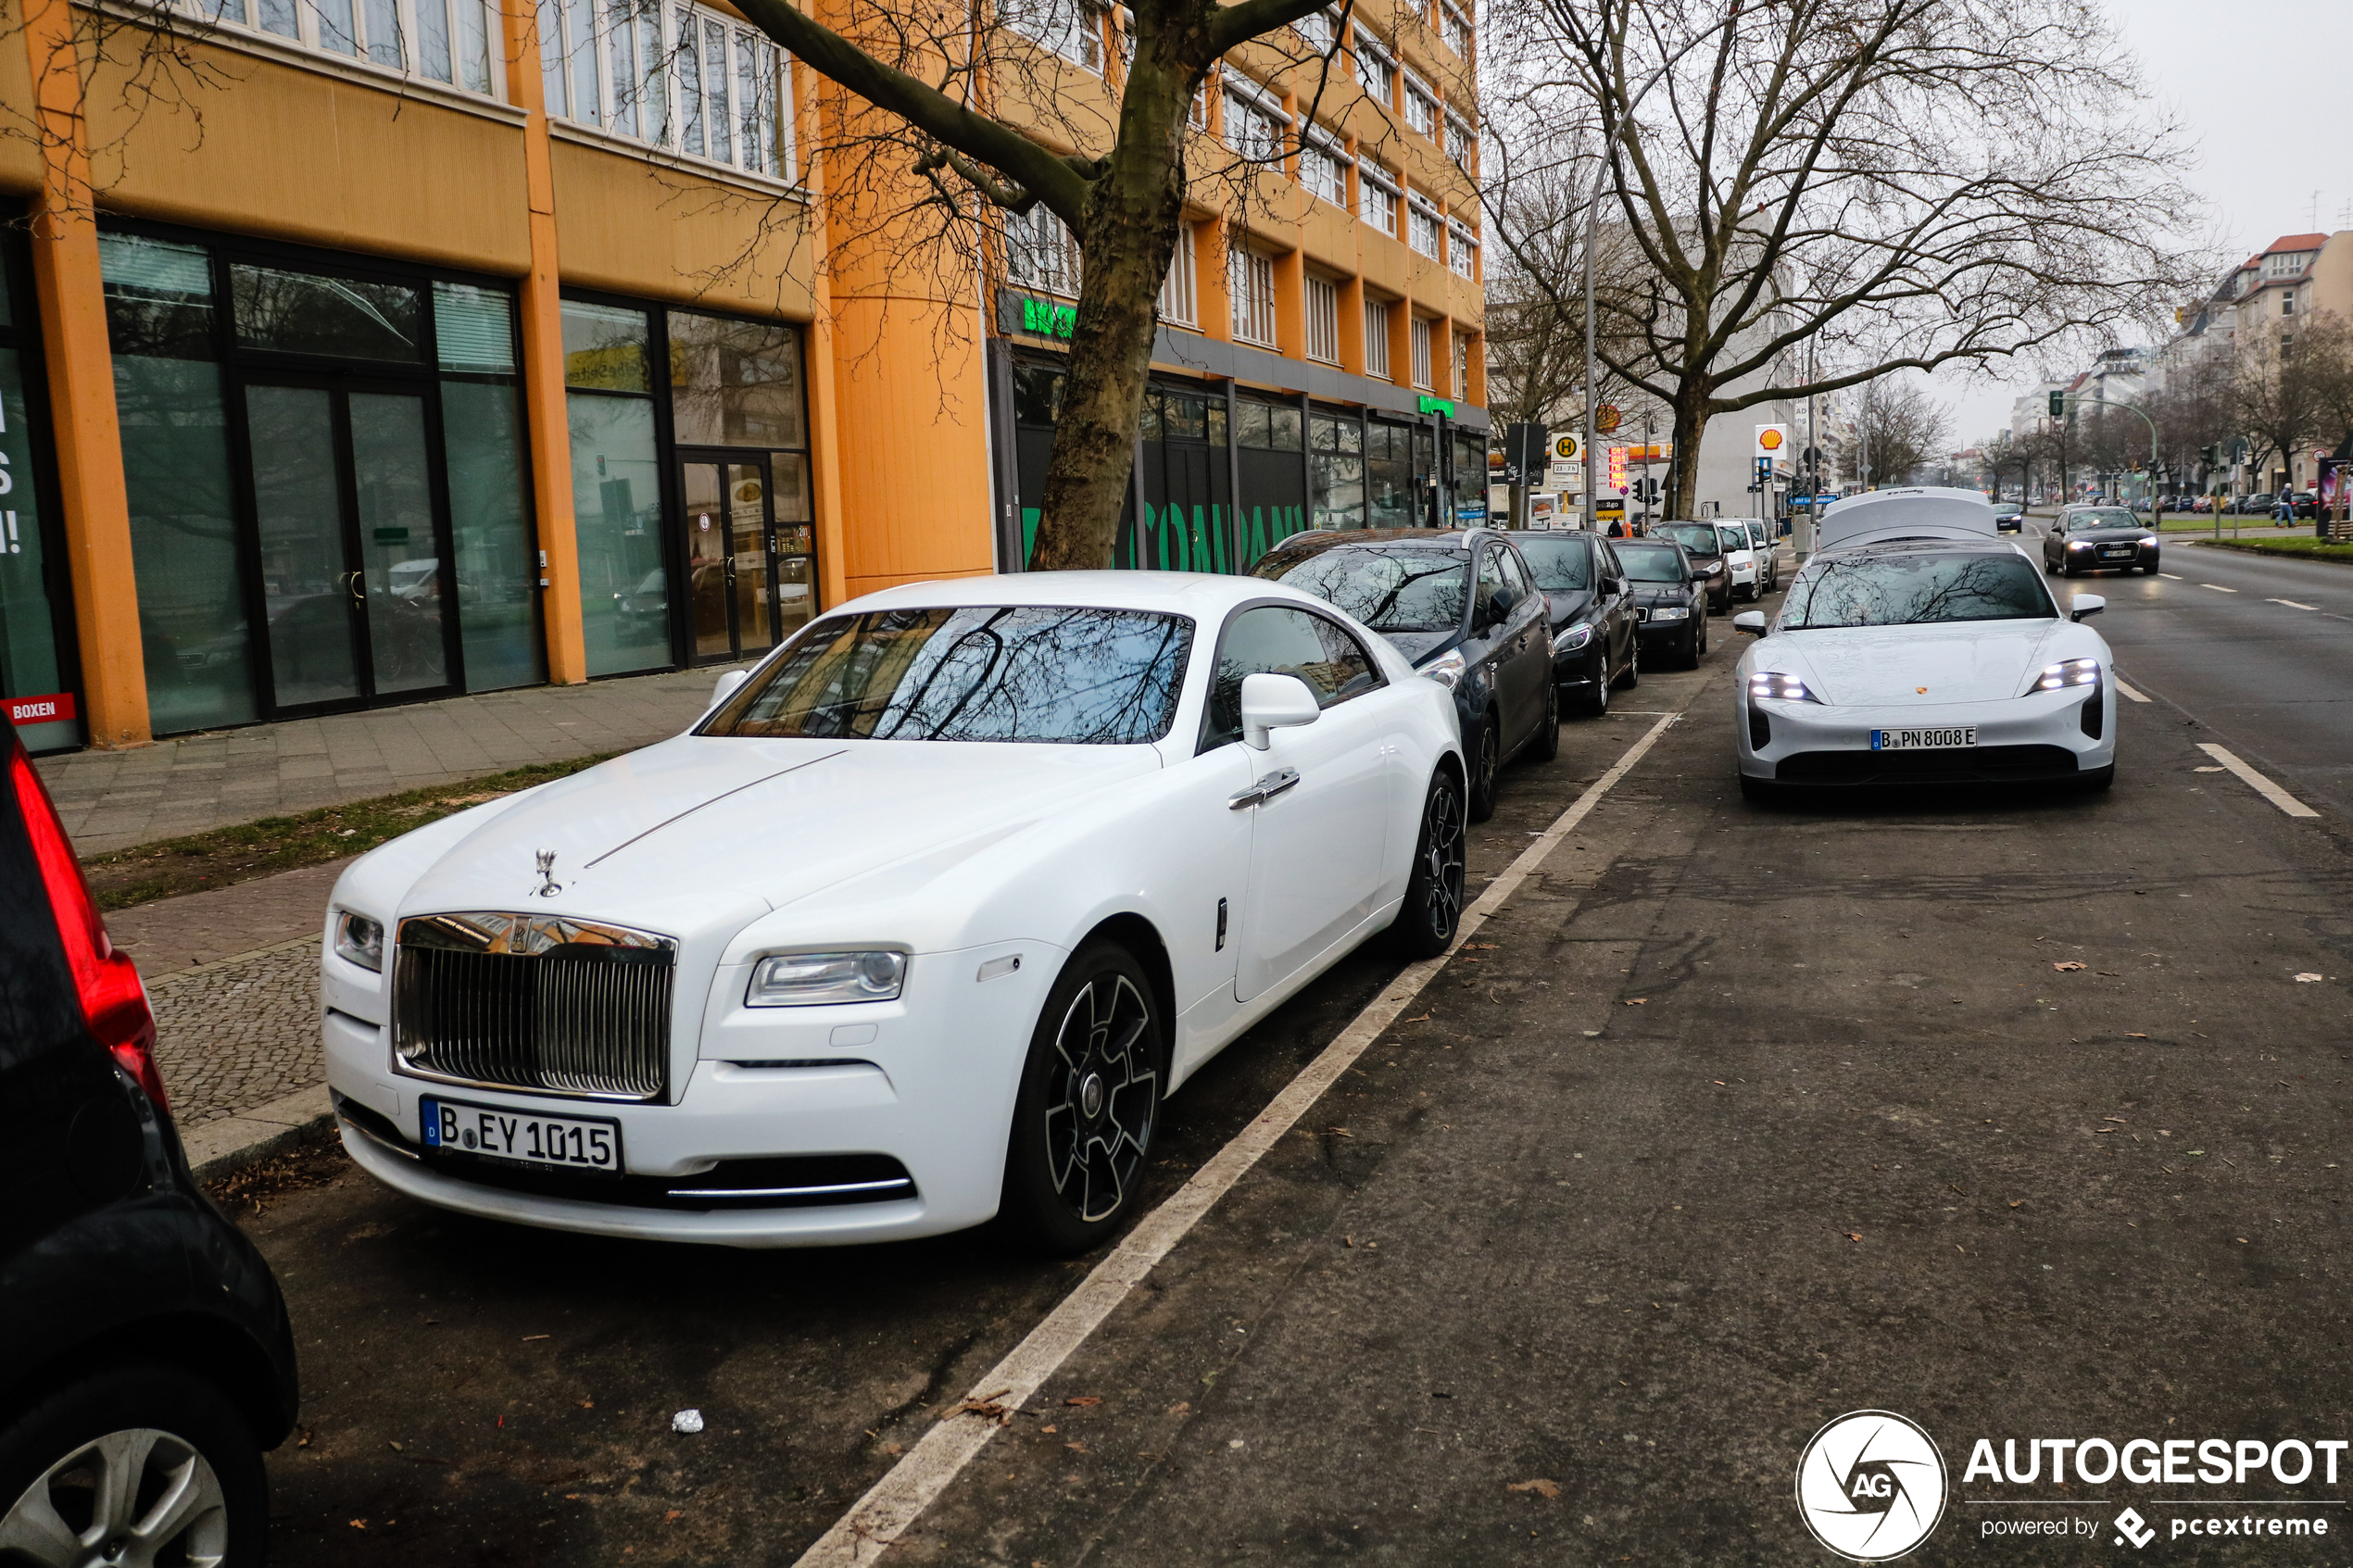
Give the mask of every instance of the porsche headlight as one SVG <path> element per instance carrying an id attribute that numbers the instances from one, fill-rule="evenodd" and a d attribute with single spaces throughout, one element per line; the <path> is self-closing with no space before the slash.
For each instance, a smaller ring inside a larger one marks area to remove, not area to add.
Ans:
<path id="1" fill-rule="evenodd" d="M 372 972 L 381 972 L 384 960 L 384 927 L 381 922 L 367 916 L 346 910 L 337 910 L 333 926 L 333 949 L 336 955 L 354 964 Z"/>
<path id="2" fill-rule="evenodd" d="M 1554 634 L 1554 647 L 1556 652 L 1572 652 L 1585 647 L 1591 641 L 1593 628 L 1591 624 L 1579 622 L 1564 628 Z"/>
<path id="3" fill-rule="evenodd" d="M 1760 671 L 1751 674 L 1748 690 L 1752 698 L 1821 703 L 1822 699 L 1809 689 L 1799 676 L 1783 672 Z"/>
<path id="4" fill-rule="evenodd" d="M 1455 687 L 1466 671 L 1466 662 L 1459 650 L 1448 650 L 1419 668 L 1419 673 L 1450 689 Z"/>
<path id="5" fill-rule="evenodd" d="M 2081 658 L 2049 665 L 2042 671 L 2036 682 L 2036 690 L 2053 690 L 2095 684 L 2099 679 L 2100 668 L 2096 659 Z"/>
<path id="6" fill-rule="evenodd" d="M 908 963 L 907 956 L 894 950 L 776 955 L 762 959 L 754 967 L 744 1003 L 749 1007 L 812 1006 L 893 1000 L 900 995 Z"/>

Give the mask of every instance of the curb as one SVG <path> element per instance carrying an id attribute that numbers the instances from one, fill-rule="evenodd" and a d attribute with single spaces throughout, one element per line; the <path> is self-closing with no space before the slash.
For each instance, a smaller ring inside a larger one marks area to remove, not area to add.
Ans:
<path id="1" fill-rule="evenodd" d="M 321 1084 L 182 1132 L 182 1142 L 191 1172 L 199 1184 L 209 1185 L 294 1147 L 332 1125 L 333 1118 L 326 1085 Z"/>

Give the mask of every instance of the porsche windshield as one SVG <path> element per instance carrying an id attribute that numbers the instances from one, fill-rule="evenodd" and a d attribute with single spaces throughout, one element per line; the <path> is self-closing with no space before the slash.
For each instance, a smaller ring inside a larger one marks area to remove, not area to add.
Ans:
<path id="1" fill-rule="evenodd" d="M 1165 734 L 1176 705 L 1194 624 L 1188 617 L 1138 610 L 1078 607 L 965 607 L 907 609 L 821 620 L 780 659 L 749 680 L 698 733 L 711 735 L 1122 745 L 1150 743 Z"/>
<path id="2" fill-rule="evenodd" d="M 1983 551 L 1879 555 L 1812 563 L 1793 585 L 1779 623 L 1782 630 L 1896 625 L 2052 617 L 2057 613 L 2035 567 L 2018 554 Z"/>
<path id="3" fill-rule="evenodd" d="M 1276 579 L 1329 602 L 1372 629 L 1384 633 L 1453 631 L 1459 625 L 1466 608 L 1470 567 L 1466 552 L 1451 544 L 1438 547 L 1419 546 L 1390 549 L 1345 545 L 1318 551 Z"/>

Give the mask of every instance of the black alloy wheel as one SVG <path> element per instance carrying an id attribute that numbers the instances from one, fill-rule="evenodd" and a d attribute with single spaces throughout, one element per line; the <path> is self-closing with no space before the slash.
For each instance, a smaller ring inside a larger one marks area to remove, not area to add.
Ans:
<path id="1" fill-rule="evenodd" d="M 1548 762 L 1557 758 L 1559 750 L 1559 730 L 1561 719 L 1558 686 L 1548 681 L 1545 684 L 1545 705 L 1536 733 L 1526 745 L 1525 755 L 1530 761 Z M 1596 689 L 1604 707 L 1606 703 L 1607 679 L 1597 676 Z M 1601 667 L 1605 671 L 1605 660 Z"/>
<path id="2" fill-rule="evenodd" d="M 1687 645 L 1686 655 L 1687 668 L 1697 669 L 1708 650 L 1707 618 L 1703 611 L 1695 620 Z"/>
<path id="3" fill-rule="evenodd" d="M 217 1386 L 175 1364 L 138 1361 L 95 1372 L 55 1388 L 0 1432 L 0 1560 L 47 1564 L 122 1563 L 241 1564 L 261 1561 L 268 1523 L 268 1485 L 259 1446 L 235 1403 Z"/>
<path id="4" fill-rule="evenodd" d="M 1629 638 L 1626 663 L 1617 683 L 1620 689 L 1632 690 L 1638 686 L 1640 676 L 1640 637 Z"/>
<path id="5" fill-rule="evenodd" d="M 1459 927 L 1464 904 L 1466 874 L 1464 798 L 1451 764 L 1442 764 L 1432 776 L 1426 797 L 1412 870 L 1397 919 L 1385 935 L 1384 944 L 1394 956 L 1422 960 L 1443 954 L 1452 945 Z"/>
<path id="6" fill-rule="evenodd" d="M 1579 707 L 1587 717 L 1606 717 L 1610 704 L 1610 694 L 1614 683 L 1605 656 L 1600 664 L 1593 690 L 1580 696 Z"/>
<path id="7" fill-rule="evenodd" d="M 1468 817 L 1471 822 L 1484 822 L 1491 818 L 1496 809 L 1501 759 L 1500 714 L 1491 707 L 1482 717 L 1473 746 L 1472 774 L 1469 786 Z"/>
<path id="8" fill-rule="evenodd" d="M 1016 1097 L 1000 1208 L 1006 1222 L 1038 1249 L 1060 1255 L 1082 1254 L 1106 1240 L 1134 1210 L 1162 1099 L 1166 1034 L 1151 983 L 1134 955 L 1114 942 L 1098 940 L 1085 944 L 1065 966 L 1041 1011 Z"/>

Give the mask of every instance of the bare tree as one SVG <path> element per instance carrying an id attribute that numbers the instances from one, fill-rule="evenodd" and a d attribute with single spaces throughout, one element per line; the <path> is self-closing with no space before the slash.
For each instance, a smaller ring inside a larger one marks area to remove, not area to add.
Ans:
<path id="1" fill-rule="evenodd" d="M 1875 483 L 1901 483 L 1908 482 L 1932 458 L 1943 455 L 1950 439 L 1950 409 L 1933 401 L 1921 388 L 1904 382 L 1874 382 L 1866 385 L 1854 406 L 1856 441 L 1868 459 L 1869 479 Z"/>
<path id="2" fill-rule="evenodd" d="M 2192 205 L 2171 171 L 2181 160 L 2171 125 L 2142 119 L 2146 101 L 2133 67 L 2098 11 L 2069 0 L 1792 0 L 1726 7 L 1707 0 L 1499 0 L 1521 39 L 1521 74 L 1551 90 L 1490 97 L 1534 117 L 1592 107 L 1618 224 L 1646 264 L 1631 286 L 1606 292 L 1604 351 L 1612 368 L 1674 408 L 1677 451 L 1694 453 L 1713 416 L 1864 383 L 1894 370 L 1977 363 L 2104 334 L 2175 299 L 2198 270 L 2165 217 Z M 1689 509 L 1697 465 L 1680 464 L 1676 509 Z"/>
<path id="3" fill-rule="evenodd" d="M 2305 443 L 2346 433 L 2340 420 L 2350 399 L 2346 389 L 2347 359 L 2353 359 L 2353 329 L 2332 312 L 2267 323 L 2241 342 L 2230 395 L 2239 429 L 2248 441 L 2250 461 L 2259 471 L 2274 459 L 2284 466 Z"/>

